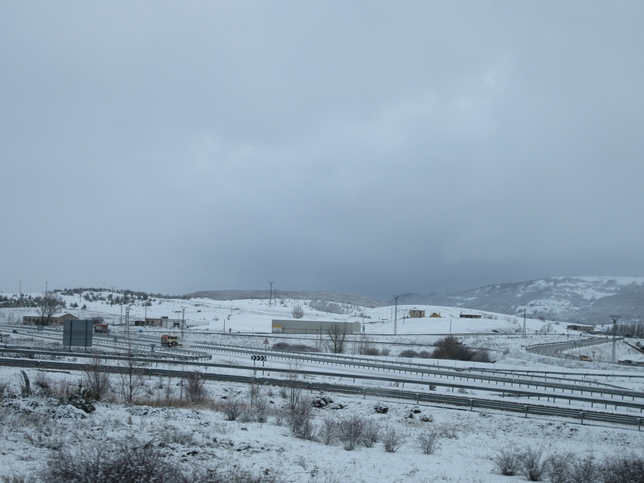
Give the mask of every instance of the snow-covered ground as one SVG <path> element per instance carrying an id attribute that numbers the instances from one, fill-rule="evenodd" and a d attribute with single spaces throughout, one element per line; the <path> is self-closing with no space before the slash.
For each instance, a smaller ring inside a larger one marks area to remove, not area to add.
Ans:
<path id="1" fill-rule="evenodd" d="M 193 404 L 181 403 L 181 407 L 162 406 L 168 397 L 178 399 L 182 390 L 173 379 L 146 378 L 140 397 L 146 401 L 130 406 L 123 404 L 116 389 L 109 403 L 96 403 L 96 411 L 89 414 L 41 395 L 48 391 L 59 395 L 64 387 L 75 389 L 80 374 L 25 369 L 34 391 L 41 396 L 19 397 L 25 381 L 19 369 L 1 367 L 0 384 L 4 392 L 0 417 L 0 476 L 35 476 L 58 450 L 111 446 L 110 442 L 152 442 L 167 458 L 186 468 L 213 466 L 228 468 L 236 465 L 267 481 L 304 482 L 489 482 L 526 480 L 521 476 L 507 477 L 499 475 L 495 460 L 502 450 L 542 449 L 544 456 L 572 452 L 580 456 L 592 454 L 597 458 L 633 452 L 641 456 L 644 449 L 644 430 L 600 424 L 583 424 L 568 420 L 479 410 L 471 411 L 445 407 L 329 394 L 334 404 L 312 410 L 312 421 L 318 436 L 314 442 L 294 437 L 279 408 L 285 407 L 288 395 L 278 388 L 262 388 L 269 407 L 267 422 L 226 420 L 223 406 L 233 398 L 246 405 L 250 400 L 250 387 L 240 384 L 207 382 L 208 401 Z M 398 306 L 398 337 L 393 337 L 394 319 L 393 307 L 343 307 L 344 314 L 323 313 L 304 304 L 304 319 L 365 321 L 365 332 L 377 347 L 390 347 L 392 357 L 402 349 L 426 346 L 445 334 L 459 334 L 467 345 L 490 350 L 496 362 L 491 366 L 528 369 L 569 368 L 580 370 L 624 372 L 623 378 L 611 381 L 625 388 L 644 390 L 642 379 L 629 380 L 629 373 L 643 375 L 643 368 L 615 366 L 606 362 L 610 360 L 611 344 L 605 344 L 586 349 L 597 353 L 593 362 L 558 359 L 525 353 L 524 346 L 580 338 L 579 334 L 566 331 L 566 324 L 527 319 L 527 338 L 521 337 L 522 318 L 481 312 L 482 319 L 461 319 L 461 309 L 429 306 Z M 139 303 L 130 305 L 130 318 L 137 321 L 145 316 L 179 318 L 184 308 L 187 327 L 185 341 L 226 340 L 251 345 L 260 340 L 254 333 L 270 334 L 272 319 L 289 318 L 293 307 L 303 302 L 279 299 L 270 305 L 267 300 L 216 301 L 205 299 L 178 300 L 156 299 L 146 308 Z M 323 444 L 325 421 L 342 421 L 354 415 L 377 423 L 383 430 L 395 430 L 404 443 L 395 453 L 386 453 L 382 440 L 370 448 L 361 445 L 347 452 L 339 442 Z M 67 310 L 84 318 L 102 316 L 116 333 L 124 329 L 120 305 L 110 305 L 104 301 L 90 301 L 79 299 L 87 308 Z M 0 323 L 17 323 L 23 315 L 36 314 L 35 309 L 0 309 Z M 439 444 L 433 454 L 423 454 L 416 441 L 420 434 L 437 434 Z M 426 309 L 426 314 L 439 313 L 442 318 L 402 319 L 410 308 Z M 14 334 L 4 329 L 13 343 L 25 342 L 28 335 Z M 631 347 L 618 343 L 619 358 L 632 353 Z M 376 404 L 389 406 L 386 414 L 375 413 Z M 141 337 L 158 331 L 143 328 Z M 65 297 L 68 306 L 80 298 Z M 115 389 L 120 380 L 112 375 Z M 231 328 L 235 336 L 226 335 Z"/>

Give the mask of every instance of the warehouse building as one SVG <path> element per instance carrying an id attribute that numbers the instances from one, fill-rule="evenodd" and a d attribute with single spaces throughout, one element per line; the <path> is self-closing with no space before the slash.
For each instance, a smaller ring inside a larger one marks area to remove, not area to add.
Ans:
<path id="1" fill-rule="evenodd" d="M 359 334 L 361 331 L 361 322 L 355 322 L 329 321 L 303 320 L 289 319 L 285 320 L 272 319 L 272 333 L 297 334 L 323 334 L 327 333 L 335 326 L 346 329 L 346 334 Z"/>

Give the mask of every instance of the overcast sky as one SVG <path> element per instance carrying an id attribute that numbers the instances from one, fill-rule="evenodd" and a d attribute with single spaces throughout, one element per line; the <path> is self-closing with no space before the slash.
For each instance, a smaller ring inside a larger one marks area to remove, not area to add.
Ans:
<path id="1" fill-rule="evenodd" d="M 490 284 L 566 275 L 644 276 L 644 1 L 454 2 L 297 1 L 243 2 L 54 2 L 6 1 L 0 8 L 0 290 L 35 292 L 64 287 L 112 287 L 176 294 L 215 289 L 268 289 L 270 279 L 277 289 L 343 291 L 389 299 L 394 294 L 444 292 Z"/>

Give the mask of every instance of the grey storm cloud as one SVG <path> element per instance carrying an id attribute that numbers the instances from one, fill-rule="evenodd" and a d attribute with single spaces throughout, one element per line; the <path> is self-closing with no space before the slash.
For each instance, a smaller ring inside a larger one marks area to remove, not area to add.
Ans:
<path id="1" fill-rule="evenodd" d="M 561 275 L 643 275 L 644 137 L 643 6 L 642 2 L 274 2 L 3 2 L 0 7 L 0 218 L 2 225 L 0 289 L 42 291 L 46 279 L 52 287 L 110 286 L 176 294 L 198 290 L 266 288 L 270 279 L 283 289 L 346 291 L 387 298 L 393 293 L 445 291 L 492 283 Z"/>

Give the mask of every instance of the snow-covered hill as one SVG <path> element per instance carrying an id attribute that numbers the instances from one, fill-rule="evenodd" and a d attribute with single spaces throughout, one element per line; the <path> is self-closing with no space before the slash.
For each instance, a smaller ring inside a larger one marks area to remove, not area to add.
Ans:
<path id="1" fill-rule="evenodd" d="M 580 321 L 584 323 L 605 324 L 611 321 L 611 315 L 619 315 L 622 322 L 644 321 L 644 277 L 556 277 L 527 282 L 495 284 L 461 292 L 444 294 L 434 293 L 425 295 L 412 293 L 399 296 L 399 303 L 460 307 L 514 315 L 522 315 L 525 308 L 529 317 L 566 321 Z"/>

